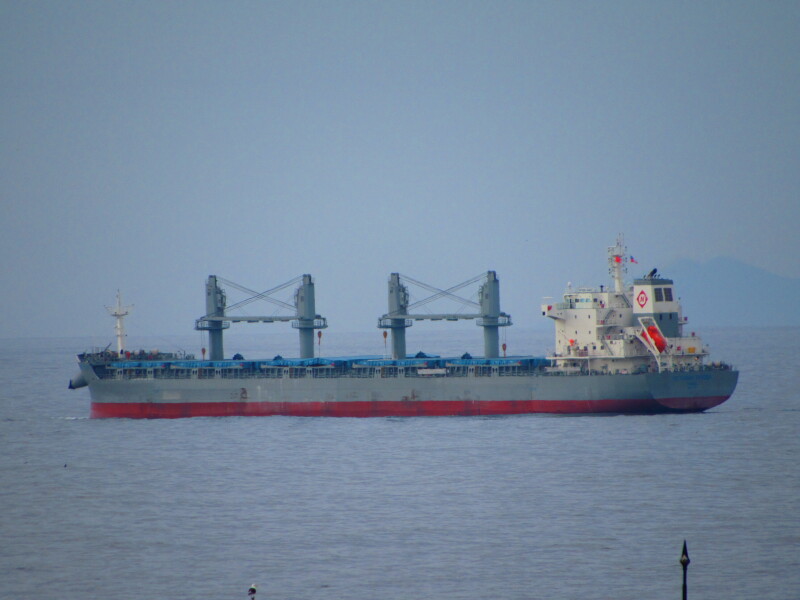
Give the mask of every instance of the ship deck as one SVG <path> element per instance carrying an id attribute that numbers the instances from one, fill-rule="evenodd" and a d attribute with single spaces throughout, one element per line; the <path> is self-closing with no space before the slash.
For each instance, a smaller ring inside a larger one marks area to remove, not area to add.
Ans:
<path id="1" fill-rule="evenodd" d="M 614 374 L 605 372 L 556 368 L 550 359 L 544 357 L 522 356 L 498 358 L 447 357 L 429 356 L 395 360 L 371 356 L 288 359 L 277 357 L 272 359 L 204 361 L 198 360 L 127 360 L 93 361 L 91 355 L 84 355 L 83 360 L 89 363 L 99 379 L 108 380 L 151 379 L 273 379 L 380 378 L 419 377 L 423 378 L 454 377 L 565 376 Z M 690 370 L 696 371 L 720 369 L 728 366 L 700 365 Z"/>

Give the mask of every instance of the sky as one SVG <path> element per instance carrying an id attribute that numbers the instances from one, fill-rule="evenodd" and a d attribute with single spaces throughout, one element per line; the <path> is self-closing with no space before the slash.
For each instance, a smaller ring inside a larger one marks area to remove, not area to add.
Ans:
<path id="1" fill-rule="evenodd" d="M 106 312 L 118 289 L 134 308 L 127 322 L 129 335 L 187 334 L 204 311 L 204 282 L 212 273 L 261 292 L 307 272 L 315 277 L 317 311 L 328 319 L 331 332 L 368 332 L 387 309 L 387 279 L 394 271 L 444 289 L 490 269 L 498 271 L 502 308 L 522 327 L 539 323 L 542 296 L 559 296 L 568 281 L 580 286 L 607 283 L 606 250 L 621 232 L 642 271 L 677 260 L 728 257 L 788 277 L 800 278 L 800 4 L 796 2 L 469 2 L 310 2 L 0 1 L 0 244 L 2 269 L 0 337 L 113 336 L 113 321 Z"/>

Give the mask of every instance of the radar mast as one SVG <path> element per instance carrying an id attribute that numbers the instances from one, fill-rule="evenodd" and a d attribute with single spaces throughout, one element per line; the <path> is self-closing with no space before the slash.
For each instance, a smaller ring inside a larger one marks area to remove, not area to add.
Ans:
<path id="1" fill-rule="evenodd" d="M 124 347 L 124 341 L 126 336 L 124 326 L 124 317 L 128 315 L 133 305 L 127 306 L 122 306 L 121 294 L 118 289 L 116 296 L 117 301 L 115 306 L 106 308 L 111 316 L 115 317 L 115 331 L 117 342 L 117 353 L 122 354 Z"/>
<path id="2" fill-rule="evenodd" d="M 627 264 L 628 260 L 627 253 L 627 249 L 624 244 L 624 236 L 620 233 L 617 238 L 616 245 L 608 248 L 608 254 L 609 272 L 614 282 L 616 293 L 623 293 L 624 289 L 624 284 L 623 277 L 627 270 Z"/>

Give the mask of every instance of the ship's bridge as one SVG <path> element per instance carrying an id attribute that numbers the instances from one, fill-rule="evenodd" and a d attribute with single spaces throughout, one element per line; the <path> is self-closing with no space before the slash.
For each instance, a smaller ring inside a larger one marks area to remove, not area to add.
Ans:
<path id="1" fill-rule="evenodd" d="M 659 277 L 652 273 L 646 277 L 634 280 L 633 297 L 633 310 L 635 319 L 644 318 L 652 318 L 666 337 L 676 338 L 681 336 L 683 321 L 680 304 L 674 292 L 673 280 Z"/>

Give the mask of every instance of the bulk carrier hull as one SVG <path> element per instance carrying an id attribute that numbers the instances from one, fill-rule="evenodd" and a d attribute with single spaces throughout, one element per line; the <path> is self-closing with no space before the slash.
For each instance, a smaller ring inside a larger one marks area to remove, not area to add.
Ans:
<path id="1" fill-rule="evenodd" d="M 606 375 L 566 375 L 431 377 L 376 378 L 298 379 L 209 379 L 177 380 L 153 379 L 88 381 L 92 398 L 91 413 L 92 418 L 169 418 L 230 416 L 382 417 L 504 415 L 534 413 L 557 414 L 650 414 L 673 412 L 699 412 L 721 404 L 731 395 L 737 383 L 738 371 L 709 369 L 700 371 Z"/>
<path id="2" fill-rule="evenodd" d="M 117 320 L 117 350 L 80 354 L 80 374 L 70 382 L 70 388 L 90 387 L 92 417 L 163 418 L 215 416 L 315 416 L 348 417 L 502 415 L 533 413 L 556 414 L 644 414 L 705 411 L 729 399 L 737 384 L 738 371 L 723 363 L 705 363 L 709 352 L 695 332 L 684 332 L 687 322 L 672 281 L 651 272 L 629 284 L 623 281 L 629 259 L 621 235 L 607 253 L 614 287 L 574 288 L 570 284 L 559 303 L 547 298 L 540 311 L 555 324 L 555 351 L 548 357 L 518 356 L 500 358 L 499 329 L 511 325 L 511 316 L 500 310 L 499 281 L 493 270 L 444 291 L 393 272 L 388 281 L 388 312 L 377 321 L 386 342 L 391 331 L 391 351 L 385 357 L 365 356 L 330 358 L 314 357 L 314 331 L 327 328 L 327 320 L 316 313 L 314 283 L 308 273 L 268 292 L 256 293 L 230 281 L 226 284 L 255 295 L 229 307 L 219 276 L 209 276 L 206 286 L 206 314 L 195 321 L 195 328 L 208 335 L 209 359 L 194 360 L 194 356 L 124 350 L 123 319 L 130 307 L 123 307 L 118 293 L 117 306 L 108 310 Z M 441 357 L 406 353 L 406 330 L 418 320 L 452 321 L 472 318 L 484 331 L 484 356 Z M 224 360 L 223 331 L 233 323 L 269 323 L 289 320 L 299 333 L 300 358 L 245 360 L 240 354 Z M 231 310 L 256 300 L 265 300 L 295 311 L 294 316 L 231 315 Z M 442 298 L 454 299 L 475 312 L 421 312 L 415 309 Z M 482 279 L 477 302 L 456 296 L 453 292 Z M 435 291 L 432 297 L 411 304 L 407 284 Z M 293 306 L 269 296 L 297 282 L 295 293 Z"/>

